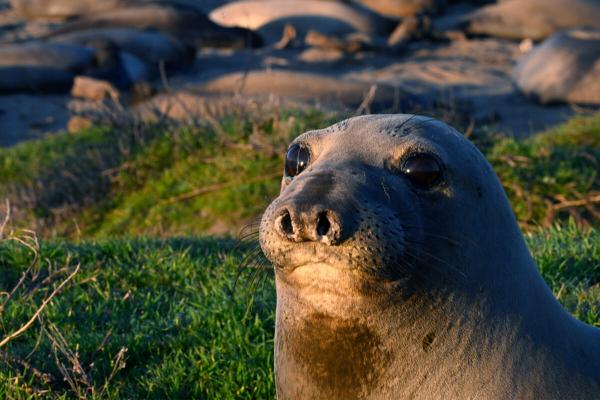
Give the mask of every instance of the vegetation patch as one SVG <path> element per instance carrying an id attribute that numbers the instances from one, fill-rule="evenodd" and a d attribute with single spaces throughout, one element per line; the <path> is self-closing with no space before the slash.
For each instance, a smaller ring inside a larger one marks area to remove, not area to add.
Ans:
<path id="1" fill-rule="evenodd" d="M 180 398 L 273 398 L 273 370 L 274 290 L 271 279 L 262 280 L 260 285 L 249 285 L 246 273 L 244 284 L 236 285 L 240 260 L 247 253 L 235 248 L 230 240 L 207 238 L 156 240 L 135 239 L 73 245 L 68 243 L 43 243 L 38 246 L 32 237 L 0 242 L 0 313 L 0 397 L 5 398 Z M 20 335 L 16 335 L 29 321 L 34 321 Z M 37 316 L 36 312 L 56 293 Z"/>
<path id="2" fill-rule="evenodd" d="M 112 127 L 95 127 L 75 135 L 61 135 L 0 150 L 0 196 L 11 200 L 15 219 L 21 226 L 34 229 L 44 236 L 83 238 L 142 234 L 157 237 L 184 235 L 237 233 L 240 228 L 257 217 L 278 192 L 284 152 L 290 140 L 306 130 L 325 127 L 341 117 L 314 111 L 272 111 L 253 114 L 233 114 L 211 124 L 190 126 L 166 125 L 135 125 Z M 475 134 L 473 139 L 493 165 L 503 184 L 522 227 L 527 230 L 572 218 L 580 225 L 597 225 L 600 221 L 600 179 L 599 175 L 600 145 L 600 114 L 589 117 L 578 117 L 562 126 L 529 139 L 519 141 L 503 137 Z"/>
<path id="3" fill-rule="evenodd" d="M 5 398 L 175 398 L 249 398 L 274 398 L 273 354 L 274 310 L 275 304 L 273 278 L 270 273 L 239 272 L 244 259 L 255 254 L 252 248 L 236 249 L 231 240 L 201 237 L 162 240 L 126 239 L 71 244 L 64 242 L 44 242 L 38 245 L 32 237 L 21 242 L 10 239 L 0 243 L 0 287 L 1 295 L 0 354 L 0 394 Z M 528 236 L 528 242 L 542 274 L 557 297 L 574 316 L 589 324 L 600 326 L 600 232 L 592 229 L 582 230 L 572 222 L 562 227 L 554 227 Z M 22 334 L 5 341 L 36 314 L 42 304 L 64 282 L 62 288 Z"/>
<path id="4" fill-rule="evenodd" d="M 190 126 L 168 125 L 132 125 L 113 127 L 96 127 L 74 135 L 59 135 L 37 142 L 24 143 L 8 149 L 0 149 L 0 196 L 10 199 L 15 217 L 21 227 L 31 228 L 45 236 L 74 237 L 101 237 L 106 235 L 139 234 L 162 236 L 177 234 L 220 233 L 235 231 L 259 214 L 264 206 L 278 192 L 281 156 L 290 140 L 304 131 L 325 126 L 333 121 L 333 116 L 311 111 L 271 111 L 255 115 L 233 115 L 211 124 Z"/>
<path id="5" fill-rule="evenodd" d="M 0 151 L 0 194 L 10 199 L 15 221 L 55 239 L 40 242 L 32 232 L 19 230 L 15 223 L 3 232 L 19 232 L 0 239 L 0 398 L 78 398 L 100 399 L 135 398 L 273 398 L 274 282 L 268 269 L 243 269 L 239 266 L 261 265 L 257 243 L 239 245 L 230 239 L 205 236 L 209 233 L 233 232 L 256 216 L 278 192 L 283 155 L 291 138 L 309 129 L 326 126 L 339 117 L 315 112 L 278 112 L 256 116 L 234 116 L 200 126 L 158 126 L 96 127 L 75 135 L 62 135 Z M 600 115 L 576 118 L 562 127 L 522 142 L 500 137 L 475 135 L 475 142 L 492 163 L 508 194 L 542 274 L 560 302 L 578 319 L 600 327 L 600 238 L 598 212 L 600 141 Z M 83 238 L 70 243 L 63 238 Z M 128 240 L 127 235 L 142 235 Z"/>
<path id="6" fill-rule="evenodd" d="M 598 225 L 600 221 L 600 113 L 592 117 L 577 117 L 557 128 L 523 141 L 504 138 L 497 139 L 492 145 L 484 146 L 483 149 L 499 177 L 511 201 L 515 213 L 523 228 L 530 229 L 536 225 L 549 226 L 554 222 L 572 218 L 580 225 Z"/>

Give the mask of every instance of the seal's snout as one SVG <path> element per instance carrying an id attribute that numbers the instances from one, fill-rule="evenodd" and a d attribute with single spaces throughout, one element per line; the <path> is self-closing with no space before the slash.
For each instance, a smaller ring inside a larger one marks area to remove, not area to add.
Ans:
<path id="1" fill-rule="evenodd" d="M 333 210 L 316 210 L 318 209 L 303 210 L 292 205 L 282 206 L 275 221 L 275 227 L 278 234 L 282 237 L 293 242 L 305 242 L 310 241 L 317 242 L 321 242 L 328 245 L 336 244 L 339 239 L 341 232 L 341 226 L 339 222 L 339 216 Z"/>

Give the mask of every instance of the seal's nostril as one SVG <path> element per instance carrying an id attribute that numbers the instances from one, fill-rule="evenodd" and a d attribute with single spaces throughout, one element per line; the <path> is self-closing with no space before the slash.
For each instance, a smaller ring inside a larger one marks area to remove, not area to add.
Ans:
<path id="1" fill-rule="evenodd" d="M 326 212 L 322 212 L 318 215 L 317 224 L 317 233 L 318 235 L 323 236 L 327 235 L 330 230 L 331 226 L 331 224 L 328 218 L 327 219 L 327 214 Z"/>
<path id="2" fill-rule="evenodd" d="M 281 217 L 280 222 L 281 231 L 287 235 L 293 235 L 294 233 L 293 225 L 289 211 L 285 210 Z"/>

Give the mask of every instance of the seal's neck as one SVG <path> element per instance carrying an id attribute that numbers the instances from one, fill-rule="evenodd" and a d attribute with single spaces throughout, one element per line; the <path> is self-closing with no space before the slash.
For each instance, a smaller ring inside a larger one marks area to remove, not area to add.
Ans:
<path id="1" fill-rule="evenodd" d="M 515 387 L 516 382 L 540 381 L 549 367 L 558 375 L 574 347 L 590 344 L 586 338 L 569 336 L 575 323 L 561 308 L 537 272 L 531 260 L 513 260 L 532 263 L 512 278 L 472 286 L 456 292 L 436 290 L 399 297 L 393 284 L 370 287 L 349 272 L 341 272 L 324 265 L 305 267 L 288 275 L 277 274 L 276 375 L 279 398 L 391 398 L 420 398 L 421 394 L 428 393 L 427 398 L 462 398 L 479 395 L 485 387 L 485 395 L 500 398 L 514 397 L 515 393 L 500 392 L 500 388 Z"/>

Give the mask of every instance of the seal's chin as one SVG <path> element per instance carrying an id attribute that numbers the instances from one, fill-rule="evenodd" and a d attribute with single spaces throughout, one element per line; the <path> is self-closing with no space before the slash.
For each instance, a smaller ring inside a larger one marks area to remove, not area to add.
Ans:
<path id="1" fill-rule="evenodd" d="M 286 271 L 288 279 L 300 282 L 310 283 L 315 281 L 324 282 L 330 281 L 334 282 L 336 280 L 349 273 L 349 271 L 346 267 L 325 262 L 316 262 L 312 262 L 300 264 Z"/>
<path id="2" fill-rule="evenodd" d="M 341 274 L 347 273 L 347 269 L 339 266 L 335 266 L 331 264 L 322 262 L 312 262 L 297 266 L 290 274 L 297 279 L 304 280 L 311 280 L 317 278 L 321 280 L 327 280 L 331 279 L 334 280 L 340 277 Z"/>
<path id="3" fill-rule="evenodd" d="M 311 270 L 318 274 L 322 268 L 330 268 L 342 270 L 346 270 L 356 267 L 351 265 L 351 260 L 346 251 L 341 251 L 338 249 L 332 250 L 331 246 L 326 246 L 320 243 L 310 243 L 306 243 L 287 245 L 284 250 L 278 252 L 274 257 L 270 257 L 271 262 L 280 270 L 284 271 L 289 274 L 294 273 L 297 269 Z"/>
<path id="4" fill-rule="evenodd" d="M 279 293 L 286 293 L 306 305 L 311 305 L 311 308 L 320 310 L 329 313 L 335 313 L 341 303 L 348 302 L 351 298 L 360 296 L 360 293 L 356 290 L 356 286 L 359 281 L 355 275 L 354 271 L 326 263 L 320 263 L 308 263 L 298 266 L 292 270 L 285 271 L 278 271 L 277 276 L 277 284 Z"/>

